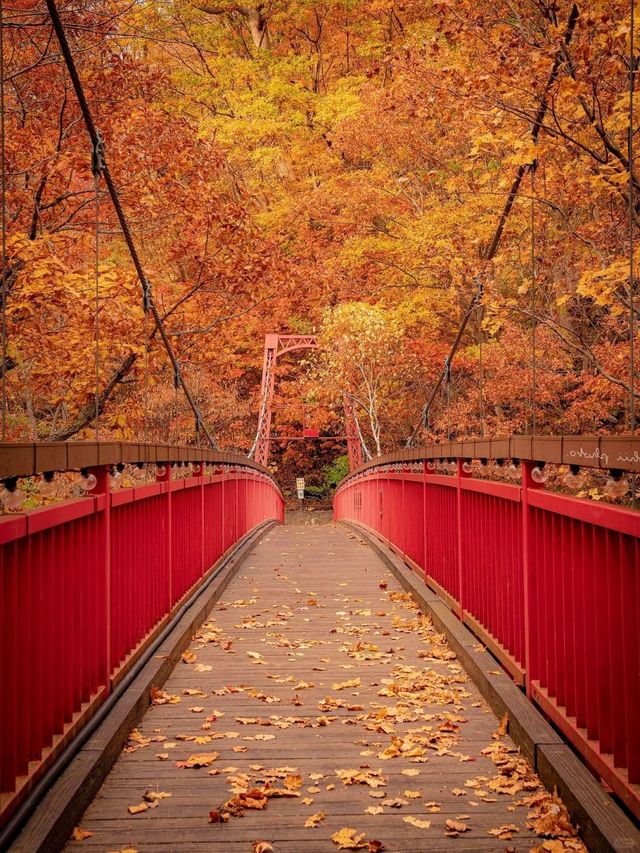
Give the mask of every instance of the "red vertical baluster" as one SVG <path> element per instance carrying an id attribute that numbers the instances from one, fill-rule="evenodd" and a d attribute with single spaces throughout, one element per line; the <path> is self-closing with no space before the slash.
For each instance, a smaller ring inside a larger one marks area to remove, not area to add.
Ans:
<path id="1" fill-rule="evenodd" d="M 622 616 L 625 606 L 622 578 L 624 573 L 622 546 L 622 534 L 610 533 L 608 537 L 608 564 L 609 608 L 610 628 L 606 638 L 609 653 L 611 704 L 613 712 L 613 753 L 615 767 L 624 766 L 626 757 L 626 743 L 627 725 L 623 683 L 625 674 L 624 669 L 624 637 L 622 631 Z M 637 708 L 634 708 L 634 721 L 637 720 Z"/>
<path id="2" fill-rule="evenodd" d="M 95 572 L 94 592 L 96 596 L 95 630 L 96 640 L 96 664 L 94 672 L 94 686 L 104 684 L 108 693 L 110 688 L 111 660 L 111 534 L 110 529 L 111 499 L 109 483 L 109 466 L 103 465 L 90 469 L 97 481 L 93 494 L 99 501 L 101 496 L 104 503 L 103 508 L 99 511 L 96 519 L 98 532 L 97 551 L 97 562 L 92 566 L 87 566 L 87 571 Z"/>
<path id="3" fill-rule="evenodd" d="M 628 762 L 629 783 L 640 783 L 640 727 L 637 723 L 637 716 L 640 705 L 640 663 L 639 654 L 640 644 L 639 627 L 640 623 L 638 606 L 640 597 L 640 580 L 637 569 L 640 564 L 638 560 L 638 542 L 624 536 L 622 559 L 624 577 L 622 621 L 623 625 L 623 651 L 624 659 Z"/>
<path id="4" fill-rule="evenodd" d="M 0 603 L 1 610 L 0 633 L 2 640 L 2 654 L 0 658 L 0 707 L 2 711 L 2 724 L 0 728 L 0 742 L 2 749 L 0 764 L 0 790 L 4 792 L 14 791 L 18 765 L 17 747 L 18 743 L 18 719 L 19 697 L 17 689 L 18 681 L 17 673 L 19 657 L 19 625 L 20 615 L 18 607 L 18 544 L 10 543 L 2 547 L 2 563 L 0 567 L 0 581 L 2 585 Z"/>
<path id="5" fill-rule="evenodd" d="M 464 533 L 463 514 L 466 508 L 465 497 L 462 488 L 462 480 L 470 476 L 463 469 L 464 460 L 459 457 L 456 461 L 457 468 L 456 473 L 456 531 L 457 553 L 458 588 L 458 616 L 462 621 L 464 618 L 464 609 L 466 605 L 464 593 L 466 583 L 465 572 L 465 553 L 469 551 L 470 543 L 464 541 Z"/>
<path id="6" fill-rule="evenodd" d="M 34 602 L 33 647 L 33 658 L 31 666 L 33 675 L 33 687 L 31 721 L 31 733 L 29 753 L 30 760 L 37 760 L 41 754 L 43 739 L 43 731 L 45 716 L 44 707 L 46 700 L 44 692 L 44 671 L 45 644 L 47 640 L 44 631 L 44 611 L 45 607 L 44 590 L 44 575 L 45 569 L 42 551 L 42 534 L 32 534 L 31 553 L 33 562 Z M 81 614 L 77 613 L 76 622 L 80 619 Z M 0 687 L 0 696 L 5 695 Z M 0 659 L 0 668 L 2 663 Z"/>
<path id="7" fill-rule="evenodd" d="M 32 673 L 30 664 L 32 657 L 31 635 L 33 614 L 32 610 L 31 589 L 32 546 L 30 535 L 24 540 L 23 561 L 19 568 L 19 575 L 17 579 L 17 594 L 18 598 L 17 609 L 20 619 L 20 634 L 18 654 L 19 665 L 17 671 L 17 686 L 14 701 L 19 701 L 20 707 L 19 723 L 17 730 L 17 740 L 18 774 L 22 775 L 28 773 L 29 751 L 29 716 L 31 711 L 32 697 L 30 692 Z M 63 695 L 63 704 L 67 698 Z"/>
<path id="8" fill-rule="evenodd" d="M 163 463 L 165 469 L 164 473 L 159 475 L 156 470 L 156 481 L 165 483 L 166 493 L 161 497 L 163 508 L 163 548 L 165 555 L 166 577 L 166 606 L 165 613 L 170 613 L 173 605 L 172 576 L 172 497 L 170 489 L 171 473 L 171 466 L 169 462 Z"/>
<path id="9" fill-rule="evenodd" d="M 533 518 L 533 510 L 529 507 L 528 492 L 542 486 L 533 481 L 531 473 L 535 463 L 527 460 L 522 462 L 522 563 L 524 610 L 524 649 L 525 683 L 528 696 L 531 691 L 531 681 L 537 677 L 531 666 L 533 661 L 536 669 L 539 665 L 539 644 L 535 641 L 543 634 L 544 626 L 540 626 L 541 630 L 534 634 L 535 621 L 540 619 L 542 615 L 536 601 L 535 589 L 539 581 L 537 555 L 545 552 L 547 543 L 535 541 Z"/>

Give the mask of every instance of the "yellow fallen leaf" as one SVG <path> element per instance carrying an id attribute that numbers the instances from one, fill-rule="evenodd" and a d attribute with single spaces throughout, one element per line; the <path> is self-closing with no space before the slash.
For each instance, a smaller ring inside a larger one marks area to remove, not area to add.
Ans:
<path id="1" fill-rule="evenodd" d="M 403 816 L 403 821 L 409 824 L 418 828 L 424 829 L 428 829 L 431 825 L 431 821 L 426 820 L 422 820 L 412 816 Z"/>
<path id="2" fill-rule="evenodd" d="M 189 649 L 182 653 L 181 658 L 183 663 L 189 664 L 194 662 L 197 658 L 196 654 Z"/>
<path id="3" fill-rule="evenodd" d="M 150 805 L 148 803 L 142 802 L 141 804 L 128 806 L 128 812 L 133 815 L 143 812 L 149 809 Z"/>
<path id="4" fill-rule="evenodd" d="M 168 798 L 172 797 L 172 793 L 168 792 L 160 791 L 147 790 L 143 796 L 143 800 L 150 803 L 155 803 L 162 799 Z"/>
<path id="5" fill-rule="evenodd" d="M 207 753 L 192 754 L 186 761 L 180 761 L 176 762 L 176 767 L 183 768 L 199 768 L 208 766 L 214 762 L 219 756 L 219 752 L 211 752 Z"/>
<path id="6" fill-rule="evenodd" d="M 323 821 L 327 815 L 326 811 L 322 811 L 312 815 L 306 820 L 304 824 L 305 828 L 314 828 L 320 824 Z"/>
<path id="7" fill-rule="evenodd" d="M 409 776 L 416 776 L 420 774 L 420 770 L 416 769 L 408 768 L 410 769 L 404 769 L 400 772 L 404 775 Z"/>
<path id="8" fill-rule="evenodd" d="M 356 835 L 357 830 L 350 828 L 342 828 L 332 835 L 331 839 L 338 847 L 338 849 L 353 850 L 365 848 L 368 844 L 364 833 Z"/>
<path id="9" fill-rule="evenodd" d="M 384 808 L 381 806 L 370 806 L 365 809 L 365 813 L 371 814 L 373 815 L 380 814 L 384 813 Z"/>
<path id="10" fill-rule="evenodd" d="M 506 735 L 508 727 L 508 722 L 509 718 L 507 712 L 505 712 L 501 720 L 497 730 L 492 734 L 492 738 L 498 739 Z"/>
<path id="11" fill-rule="evenodd" d="M 405 797 L 412 798 L 420 798 L 421 796 L 421 791 L 406 790 L 403 792 Z"/>
<path id="12" fill-rule="evenodd" d="M 361 681 L 359 677 L 342 682 L 337 682 L 332 684 L 332 689 L 337 691 L 340 690 L 355 687 L 361 686 Z"/>
<path id="13" fill-rule="evenodd" d="M 457 833 L 461 833 L 469 831 L 469 827 L 464 823 L 449 819 L 446 822 L 446 827 L 449 831 Z"/>
<path id="14" fill-rule="evenodd" d="M 92 837 L 93 833 L 89 831 L 85 830 L 80 827 L 74 827 L 72 835 L 73 840 L 78 841 L 82 841 L 87 838 Z"/>
<path id="15" fill-rule="evenodd" d="M 294 790 L 302 787 L 303 782 L 301 774 L 287 774 L 284 778 L 284 784 L 285 788 L 294 789 Z"/>

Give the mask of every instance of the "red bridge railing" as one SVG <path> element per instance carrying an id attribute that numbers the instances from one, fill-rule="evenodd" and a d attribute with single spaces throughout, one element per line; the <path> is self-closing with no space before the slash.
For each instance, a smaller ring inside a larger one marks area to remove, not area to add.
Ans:
<path id="1" fill-rule="evenodd" d="M 0 446 L 0 478 L 78 467 L 97 481 L 87 497 L 0 518 L 0 731 L 0 794 L 2 798 L 2 820 L 6 820 L 63 746 L 93 713 L 188 596 L 202 582 L 225 553 L 246 534 L 268 520 L 283 520 L 284 508 L 281 492 L 265 469 L 238 455 L 154 445 L 66 445 Z M 109 466 L 124 462 L 151 464 L 157 482 L 110 492 Z M 193 464 L 190 477 L 172 480 L 172 463 Z"/>
<path id="2" fill-rule="evenodd" d="M 640 564 L 640 512 L 548 491 L 531 474 L 545 462 L 612 470 L 614 479 L 623 471 L 640 471 L 640 443 L 629 439 L 569 438 L 516 438 L 435 445 L 385 456 L 360 467 L 341 484 L 334 497 L 334 518 L 350 520 L 371 531 L 398 553 L 476 634 L 606 783 L 640 816 Z M 513 460 L 522 468 L 521 482 L 514 484 L 478 478 L 473 460 Z M 447 473 L 436 473 L 446 460 Z"/>

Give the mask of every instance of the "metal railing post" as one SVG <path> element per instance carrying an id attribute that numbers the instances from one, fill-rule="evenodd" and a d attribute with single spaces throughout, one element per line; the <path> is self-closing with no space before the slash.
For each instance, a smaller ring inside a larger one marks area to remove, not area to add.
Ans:
<path id="1" fill-rule="evenodd" d="M 461 621 L 464 621 L 464 570 L 463 547 L 462 515 L 463 513 L 463 500 L 462 479 L 470 477 L 463 469 L 464 460 L 459 457 L 456 461 L 456 524 L 457 546 L 458 580 L 459 587 L 458 608 L 458 615 Z"/>
<path id="2" fill-rule="evenodd" d="M 89 474 L 96 477 L 96 486 L 92 493 L 96 500 L 96 510 L 99 520 L 99 531 L 97 539 L 97 558 L 103 574 L 104 592 L 104 643 L 97 636 L 97 646 L 98 683 L 103 680 L 107 695 L 110 691 L 112 667 L 111 662 L 111 647 L 112 635 L 111 612 L 111 517 L 110 469 L 108 465 L 100 465 L 89 469 Z M 99 631 L 99 625 L 95 629 Z"/>
<path id="3" fill-rule="evenodd" d="M 164 473 L 159 475 L 156 470 L 156 481 L 161 482 L 166 484 L 165 500 L 164 503 L 166 518 L 165 533 L 165 544 L 167 559 L 167 593 L 168 597 L 167 608 L 167 613 L 170 614 L 173 608 L 173 577 L 172 542 L 172 496 L 171 489 L 172 467 L 170 462 L 163 463 Z"/>
<path id="4" fill-rule="evenodd" d="M 532 637 L 532 625 L 533 621 L 530 617 L 530 601 L 532 597 L 532 585 L 534 581 L 534 561 L 533 556 L 535 544 L 532 536 L 531 513 L 528 498 L 529 490 L 538 490 L 544 488 L 543 484 L 537 483 L 532 479 L 532 472 L 537 463 L 524 459 L 521 464 L 522 468 L 522 490 L 521 494 L 522 528 L 522 560 L 523 582 L 523 602 L 525 687 L 527 696 L 531 697 L 531 685 L 537 672 L 536 647 Z"/>

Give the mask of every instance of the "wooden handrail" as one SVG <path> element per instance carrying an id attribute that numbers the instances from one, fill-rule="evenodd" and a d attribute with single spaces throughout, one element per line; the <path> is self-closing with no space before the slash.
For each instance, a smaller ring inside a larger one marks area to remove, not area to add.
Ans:
<path id="1" fill-rule="evenodd" d="M 0 479 L 15 477 L 27 477 L 46 472 L 72 471 L 103 465 L 150 463 L 197 462 L 240 466 L 254 470 L 273 478 L 268 469 L 239 453 L 214 451 L 206 448 L 166 444 L 100 441 L 70 442 L 12 442 L 0 443 Z"/>
<path id="2" fill-rule="evenodd" d="M 433 459 L 514 459 L 566 465 L 577 465 L 586 468 L 640 472 L 640 437 L 628 435 L 610 436 L 587 435 L 581 436 L 529 436 L 513 435 L 508 437 L 426 444 L 420 447 L 387 453 L 368 461 L 351 472 L 344 482 L 372 468 L 387 465 L 401 465 Z"/>

